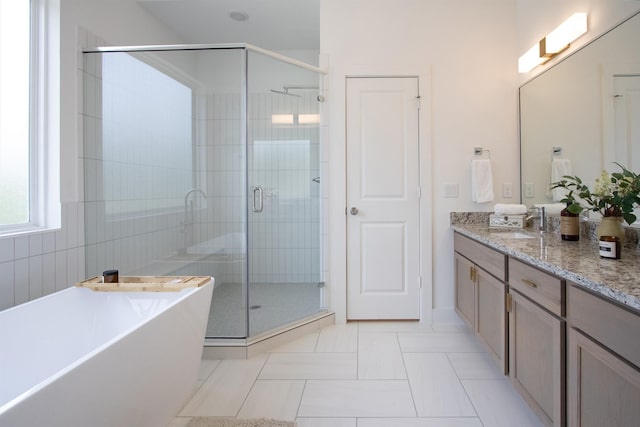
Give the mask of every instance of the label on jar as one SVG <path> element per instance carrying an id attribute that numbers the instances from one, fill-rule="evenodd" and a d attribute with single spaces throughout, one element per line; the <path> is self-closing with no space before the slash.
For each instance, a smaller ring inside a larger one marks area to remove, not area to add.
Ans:
<path id="1" fill-rule="evenodd" d="M 580 234 L 579 225 L 579 217 L 575 216 L 562 216 L 560 219 L 560 224 L 561 234 L 565 235 L 576 236 Z"/>
<path id="2" fill-rule="evenodd" d="M 617 258 L 617 249 L 615 241 L 599 241 L 599 253 L 601 257 L 610 258 Z"/>

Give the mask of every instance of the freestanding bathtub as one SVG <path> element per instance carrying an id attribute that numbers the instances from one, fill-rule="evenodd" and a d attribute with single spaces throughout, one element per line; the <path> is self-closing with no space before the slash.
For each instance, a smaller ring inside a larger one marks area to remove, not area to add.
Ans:
<path id="1" fill-rule="evenodd" d="M 87 288 L 72 287 L 33 301 L 0 312 L 0 427 L 45 426 L 163 427 L 167 425 L 183 406 L 194 391 L 213 289 L 213 278 L 206 285 L 174 292 L 95 292 Z"/>

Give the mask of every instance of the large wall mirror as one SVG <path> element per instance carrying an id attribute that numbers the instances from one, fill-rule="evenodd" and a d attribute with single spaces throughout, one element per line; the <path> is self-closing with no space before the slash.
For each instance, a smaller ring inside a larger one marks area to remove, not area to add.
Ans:
<path id="1" fill-rule="evenodd" d="M 613 162 L 617 162 L 635 171 L 640 171 L 640 49 L 637 44 L 640 39 L 640 11 L 622 23 L 523 85 L 520 90 L 521 182 L 521 199 L 523 204 L 550 203 L 554 202 L 552 193 L 548 190 L 551 179 L 552 163 L 554 159 L 565 159 L 564 164 L 569 163 L 571 174 L 580 176 L 590 187 L 602 170 L 619 170 Z"/>

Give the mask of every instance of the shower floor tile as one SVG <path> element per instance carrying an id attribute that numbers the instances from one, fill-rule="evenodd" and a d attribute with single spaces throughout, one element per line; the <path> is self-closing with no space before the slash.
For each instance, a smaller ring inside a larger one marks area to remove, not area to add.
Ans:
<path id="1" fill-rule="evenodd" d="M 282 325 L 314 314 L 320 311 L 320 290 L 317 283 L 252 283 L 249 288 L 249 321 L 251 326 L 250 337 Z M 244 337 L 247 319 L 246 308 L 246 297 L 241 283 L 223 283 L 216 286 L 212 299 L 212 303 L 206 333 L 207 337 Z"/>

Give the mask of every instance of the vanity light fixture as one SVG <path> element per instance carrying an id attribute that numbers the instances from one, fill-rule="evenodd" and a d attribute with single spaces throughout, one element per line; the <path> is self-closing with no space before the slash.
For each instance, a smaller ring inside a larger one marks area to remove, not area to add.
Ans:
<path id="1" fill-rule="evenodd" d="M 581 13 L 575 13 L 556 28 L 519 58 L 518 67 L 520 73 L 525 73 L 530 71 L 537 66 L 548 61 L 556 55 L 569 47 L 571 42 L 587 32 L 587 13 L 579 12 Z"/>

